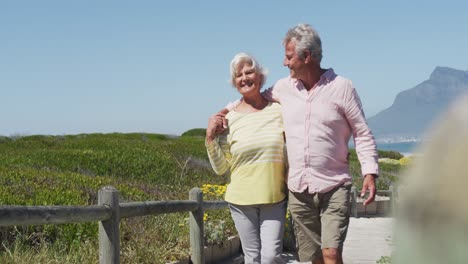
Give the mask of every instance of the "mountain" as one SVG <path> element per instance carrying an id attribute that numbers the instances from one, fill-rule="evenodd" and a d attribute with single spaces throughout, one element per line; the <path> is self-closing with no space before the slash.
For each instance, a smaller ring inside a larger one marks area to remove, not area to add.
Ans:
<path id="1" fill-rule="evenodd" d="M 424 131 L 453 101 L 463 93 L 468 92 L 468 71 L 463 71 L 445 67 L 436 67 L 429 79 L 412 88 L 399 93 L 390 107 L 369 118 L 368 122 L 378 142 L 383 142 L 392 143 L 408 141 L 420 141 Z"/>

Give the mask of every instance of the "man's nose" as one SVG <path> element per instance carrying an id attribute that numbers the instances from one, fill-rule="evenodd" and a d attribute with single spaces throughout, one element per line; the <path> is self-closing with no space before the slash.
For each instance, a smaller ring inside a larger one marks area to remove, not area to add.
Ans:
<path id="1" fill-rule="evenodd" d="M 283 62 L 283 66 L 288 66 L 289 62 L 290 61 L 286 58 L 284 58 Z"/>

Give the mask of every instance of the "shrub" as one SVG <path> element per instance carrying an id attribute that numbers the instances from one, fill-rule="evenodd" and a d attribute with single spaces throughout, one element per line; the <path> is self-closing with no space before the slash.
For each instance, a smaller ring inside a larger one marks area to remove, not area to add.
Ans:
<path id="1" fill-rule="evenodd" d="M 0 144 L 5 142 L 9 142 L 13 140 L 12 139 L 8 137 L 2 136 L 0 136 Z"/>
<path id="2" fill-rule="evenodd" d="M 401 162 L 393 158 L 400 157 L 404 157 L 400 153 L 392 151 L 382 151 L 378 150 L 379 158 L 379 166 L 380 174 L 376 181 L 376 186 L 377 190 L 385 190 L 389 189 L 390 185 L 394 184 L 398 180 L 397 176 L 400 172 L 401 168 Z M 363 177 L 362 179 L 361 167 L 355 150 L 356 149 L 350 149 L 349 159 L 350 171 L 353 178 L 353 184 L 359 192 L 362 188 Z"/>
<path id="3" fill-rule="evenodd" d="M 378 150 L 378 157 L 381 158 L 386 158 L 398 160 L 405 156 L 396 151 L 390 151 Z"/>
<path id="4" fill-rule="evenodd" d="M 204 128 L 194 128 L 196 129 L 192 129 L 185 132 L 180 136 L 184 137 L 191 136 L 201 137 L 205 138 L 206 136 L 206 129 Z"/>
<path id="5" fill-rule="evenodd" d="M 378 264 L 389 264 L 393 261 L 392 260 L 391 256 L 381 256 L 381 258 L 375 262 Z"/>
<path id="6" fill-rule="evenodd" d="M 402 157 L 401 159 L 400 157 L 399 163 L 403 166 L 410 165 L 412 162 L 412 157 Z"/>

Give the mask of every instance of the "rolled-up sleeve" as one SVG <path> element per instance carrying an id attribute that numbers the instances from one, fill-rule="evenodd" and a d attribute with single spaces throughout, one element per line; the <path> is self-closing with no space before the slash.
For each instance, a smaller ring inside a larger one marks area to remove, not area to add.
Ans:
<path id="1" fill-rule="evenodd" d="M 221 175 L 225 174 L 230 168 L 230 164 L 231 156 L 227 142 L 224 141 L 225 137 L 218 137 L 210 143 L 205 143 L 205 144 L 210 162 L 211 165 L 216 174 Z"/>
<path id="2" fill-rule="evenodd" d="M 378 160 L 378 156 L 375 139 L 367 123 L 360 99 L 355 89 L 350 81 L 350 86 L 347 94 L 345 111 L 346 117 L 352 130 L 353 137 L 358 158 L 360 162 L 362 175 L 373 174 L 379 175 Z"/>

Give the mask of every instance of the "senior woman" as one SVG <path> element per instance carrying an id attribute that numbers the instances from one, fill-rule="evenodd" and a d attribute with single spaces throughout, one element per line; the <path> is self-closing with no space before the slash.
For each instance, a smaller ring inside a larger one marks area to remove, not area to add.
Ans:
<path id="1" fill-rule="evenodd" d="M 285 153 L 281 107 L 278 103 L 270 102 L 263 98 L 260 92 L 266 78 L 264 70 L 253 57 L 245 53 L 239 53 L 232 60 L 230 66 L 232 84 L 242 96 L 241 103 L 225 116 L 228 121 L 228 128 L 224 134 L 217 133 L 217 127 L 221 124 L 223 115 L 219 113 L 210 117 L 206 133 L 206 147 L 211 164 L 215 172 L 220 175 L 229 171 L 231 176 L 230 183 L 227 188 L 225 199 L 229 204 L 230 211 L 241 240 L 245 263 L 285 263 L 281 257 L 283 228 L 285 220 L 286 206 L 286 194 L 285 177 L 286 173 L 284 152 Z"/>

